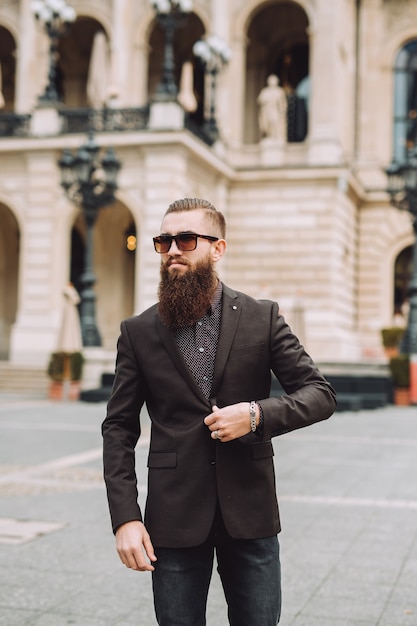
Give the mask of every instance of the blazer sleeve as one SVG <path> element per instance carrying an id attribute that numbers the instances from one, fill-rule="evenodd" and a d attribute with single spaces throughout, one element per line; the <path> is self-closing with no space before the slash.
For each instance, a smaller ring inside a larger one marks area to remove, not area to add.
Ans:
<path id="1" fill-rule="evenodd" d="M 118 340 L 115 377 L 111 396 L 108 403 L 106 417 L 102 425 L 104 477 L 113 529 L 114 533 L 120 525 L 126 522 L 134 520 L 142 520 L 142 515 L 138 503 L 137 482 L 135 468 L 135 447 L 141 434 L 139 414 L 144 402 L 145 394 L 145 384 L 139 366 L 137 362 L 126 322 L 121 323 L 121 333 Z"/>
<path id="2" fill-rule="evenodd" d="M 329 382 L 327 381 L 278 311 L 278 305 L 274 302 L 271 311 L 271 318 L 270 349 L 271 369 L 279 381 L 286 395 L 259 400 L 264 416 L 263 439 L 286 433 L 312 424 L 328 418 L 334 413 L 336 406 L 336 394 Z"/>

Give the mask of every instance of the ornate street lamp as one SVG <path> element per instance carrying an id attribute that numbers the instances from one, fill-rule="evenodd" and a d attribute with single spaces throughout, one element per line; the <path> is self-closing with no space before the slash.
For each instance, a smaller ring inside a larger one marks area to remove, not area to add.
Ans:
<path id="1" fill-rule="evenodd" d="M 101 346 L 101 340 L 95 319 L 95 304 L 96 298 L 93 287 L 96 281 L 93 263 L 93 228 L 100 209 L 114 202 L 117 185 L 117 177 L 121 164 L 115 155 L 113 149 L 109 148 L 100 160 L 99 155 L 100 149 L 91 133 L 86 143 L 78 149 L 75 155 L 68 149 L 64 150 L 58 164 L 61 170 L 61 184 L 68 198 L 73 202 L 81 206 L 87 227 L 87 234 L 84 270 L 80 278 L 81 284 L 80 295 L 81 299 L 80 310 L 80 318 L 83 342 L 83 346 Z"/>
<path id="2" fill-rule="evenodd" d="M 70 24 L 74 22 L 76 18 L 76 11 L 63 0 L 33 0 L 31 3 L 31 10 L 35 17 L 44 27 L 50 41 L 48 81 L 45 91 L 39 98 L 40 102 L 58 103 L 60 99 L 57 87 L 57 71 L 58 43 L 59 39 L 67 30 Z"/>
<path id="3" fill-rule="evenodd" d="M 164 58 L 162 72 L 162 76 L 156 91 L 155 99 L 158 101 L 176 101 L 178 90 L 175 80 L 174 41 L 174 35 L 176 28 L 183 26 L 185 21 L 185 17 L 192 9 L 192 0 L 149 0 L 157 15 L 157 20 L 165 32 L 165 37 Z"/>
<path id="4" fill-rule="evenodd" d="M 412 276 L 408 287 L 409 307 L 409 317 L 403 340 L 402 350 L 410 355 L 410 404 L 417 404 L 417 144 L 409 150 L 407 160 L 401 163 L 396 162 L 395 158 L 386 171 L 388 178 L 388 192 L 391 198 L 391 203 L 399 209 L 408 211 L 412 219 L 414 235 L 412 262 Z"/>
<path id="5" fill-rule="evenodd" d="M 219 131 L 217 126 L 215 109 L 216 105 L 216 85 L 217 75 L 221 70 L 229 61 L 231 57 L 231 50 L 223 40 L 213 34 L 202 40 L 197 41 L 193 47 L 193 52 L 199 59 L 203 66 L 206 73 L 210 75 L 211 79 L 210 92 L 210 98 L 209 119 L 205 122 L 204 129 L 213 143 L 219 136 Z"/>

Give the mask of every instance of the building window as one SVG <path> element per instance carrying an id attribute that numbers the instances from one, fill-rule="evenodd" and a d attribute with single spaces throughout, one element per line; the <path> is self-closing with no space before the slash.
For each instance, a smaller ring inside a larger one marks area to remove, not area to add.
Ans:
<path id="1" fill-rule="evenodd" d="M 407 150 L 414 145 L 417 139 L 417 40 L 413 40 L 404 46 L 397 55 L 394 71 L 394 158 L 399 162 L 403 162 L 407 155 Z"/>
<path id="2" fill-rule="evenodd" d="M 408 291 L 412 273 L 412 245 L 402 250 L 395 260 L 394 273 L 394 312 L 401 312 L 404 314 L 407 307 L 408 297 Z"/>
<path id="3" fill-rule="evenodd" d="M 11 112 L 14 110 L 15 90 L 16 55 L 16 44 L 10 32 L 0 25 L 0 112 Z"/>
<path id="4" fill-rule="evenodd" d="M 254 11 L 247 30 L 245 115 L 243 135 L 244 143 L 251 144 L 260 142 L 261 136 L 258 117 L 257 97 L 267 82 L 268 76 L 276 75 L 287 96 L 288 105 L 287 114 L 287 142 L 302 142 L 306 139 L 308 131 L 308 117 L 310 86 L 309 68 L 310 64 L 310 45 L 308 31 L 309 23 L 307 14 L 303 8 L 291 0 L 287 1 L 264 3 Z"/>

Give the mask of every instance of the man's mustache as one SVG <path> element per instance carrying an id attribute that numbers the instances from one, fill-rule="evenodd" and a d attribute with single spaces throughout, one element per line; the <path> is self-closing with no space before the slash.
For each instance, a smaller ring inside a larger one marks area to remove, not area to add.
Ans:
<path id="1" fill-rule="evenodd" d="M 184 259 L 178 259 L 172 258 L 165 262 L 165 267 L 168 267 L 173 264 L 177 264 L 175 265 L 182 264 L 188 266 L 190 265 L 189 261 Z"/>

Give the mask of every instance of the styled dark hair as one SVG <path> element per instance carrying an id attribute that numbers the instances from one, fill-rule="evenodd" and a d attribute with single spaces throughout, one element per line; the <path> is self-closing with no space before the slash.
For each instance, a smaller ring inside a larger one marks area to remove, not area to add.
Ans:
<path id="1" fill-rule="evenodd" d="M 198 210 L 203 210 L 207 219 L 220 231 L 221 238 L 225 238 L 226 234 L 226 222 L 223 214 L 215 208 L 215 206 L 205 199 L 195 198 L 182 198 L 184 199 L 179 199 L 170 204 L 165 214 L 166 215 L 170 213 Z"/>

